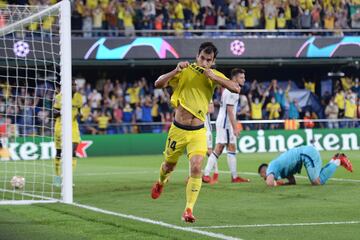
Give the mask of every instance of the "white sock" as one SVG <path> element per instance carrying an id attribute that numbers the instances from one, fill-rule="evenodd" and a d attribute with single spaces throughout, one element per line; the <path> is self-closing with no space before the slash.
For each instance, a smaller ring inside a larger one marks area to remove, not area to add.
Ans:
<path id="1" fill-rule="evenodd" d="M 218 174 L 218 165 L 217 160 L 214 165 L 214 173 Z"/>
<path id="2" fill-rule="evenodd" d="M 213 152 L 208 158 L 207 164 L 204 170 L 204 174 L 205 176 L 209 176 L 211 171 L 215 165 L 216 164 L 217 166 L 217 158 L 218 158 Z"/>
<path id="3" fill-rule="evenodd" d="M 335 165 L 340 166 L 340 162 L 341 163 L 339 159 L 332 159 L 331 158 L 330 163 L 334 163 Z"/>
<path id="4" fill-rule="evenodd" d="M 227 160 L 230 172 L 231 172 L 232 178 L 236 178 L 238 177 L 237 172 L 237 165 L 236 156 L 235 158 L 236 154 L 237 153 L 232 152 L 228 152 L 227 155 Z"/>

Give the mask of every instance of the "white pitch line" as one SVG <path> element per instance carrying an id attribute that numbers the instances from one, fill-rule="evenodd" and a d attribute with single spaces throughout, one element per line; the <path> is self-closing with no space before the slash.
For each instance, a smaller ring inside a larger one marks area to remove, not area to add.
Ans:
<path id="1" fill-rule="evenodd" d="M 189 228 L 193 229 L 215 229 L 234 228 L 249 228 L 268 227 L 284 227 L 303 226 L 310 226 L 329 225 L 339 225 L 356 224 L 360 224 L 360 221 L 345 221 L 343 222 L 328 222 L 308 223 L 295 223 L 275 224 L 262 224 L 242 225 L 230 225 L 216 226 L 212 226 L 192 227 Z"/>
<path id="2" fill-rule="evenodd" d="M 75 175 L 80 177 L 85 176 L 96 176 L 113 175 L 126 175 L 139 174 L 154 173 L 158 173 L 158 171 L 126 171 L 128 172 L 122 171 L 120 171 L 118 172 L 99 173 L 80 173 Z"/>
<path id="3" fill-rule="evenodd" d="M 204 231 L 202 230 L 194 229 L 186 227 L 183 227 L 159 221 L 156 221 L 151 219 L 139 217 L 133 215 L 129 215 L 115 212 L 102 209 L 95 207 L 90 206 L 81 204 L 73 203 L 72 205 L 89 210 L 96 212 L 119 217 L 133 220 L 146 223 L 162 226 L 167 228 L 179 230 L 198 234 L 224 240 L 242 240 L 242 239 L 229 236 L 222 234 Z"/>
<path id="4" fill-rule="evenodd" d="M 116 175 L 124 175 L 139 174 L 154 173 L 158 173 L 158 170 L 150 171 L 152 170 L 147 171 L 143 170 L 145 171 L 129 171 L 127 172 L 125 171 L 101 173 L 81 173 L 74 175 L 78 177 L 87 176 L 97 176 Z M 332 181 L 347 182 L 353 182 L 360 183 L 360 180 L 356 179 L 333 178 L 332 178 L 327 179 Z M 239 172 L 240 176 L 241 174 L 243 175 L 258 176 L 258 173 L 250 172 Z M 308 178 L 304 176 L 296 175 L 296 178 L 307 179 L 309 179 Z M 175 170 L 175 172 L 188 172 L 188 170 Z M 227 174 L 231 172 L 227 171 L 219 171 L 219 173 L 223 173 Z"/>
<path id="5" fill-rule="evenodd" d="M 343 182 L 360 182 L 360 180 L 356 179 L 352 179 L 336 178 L 329 178 L 328 180 Z M 241 172 L 238 174 L 249 175 L 258 176 L 258 173 L 248 172 Z M 296 178 L 307 179 L 308 179 L 308 177 L 299 175 L 295 175 Z M 229 173 L 229 171 L 218 171 L 222 173 Z"/>

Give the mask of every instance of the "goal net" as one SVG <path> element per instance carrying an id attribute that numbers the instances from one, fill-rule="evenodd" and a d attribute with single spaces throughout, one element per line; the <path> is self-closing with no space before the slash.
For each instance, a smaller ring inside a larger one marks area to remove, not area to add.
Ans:
<path id="1" fill-rule="evenodd" d="M 72 203 L 71 138 L 71 52 L 70 19 L 70 2 L 66 0 L 51 6 L 10 5 L 0 6 L 0 144 L 0 204 L 8 204 L 63 201 L 68 203 Z M 62 186 L 54 186 L 55 173 L 54 160 L 56 152 L 54 141 L 54 129 L 56 114 L 54 110 L 55 97 L 60 92 L 62 97 L 61 109 L 62 127 Z"/>

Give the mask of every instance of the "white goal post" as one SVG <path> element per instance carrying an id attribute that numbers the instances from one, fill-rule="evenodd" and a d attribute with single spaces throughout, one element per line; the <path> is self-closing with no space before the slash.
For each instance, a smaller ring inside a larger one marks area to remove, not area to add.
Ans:
<path id="1" fill-rule="evenodd" d="M 72 98 L 71 41 L 71 9 L 69 0 L 64 0 L 52 6 L 8 5 L 0 8 L 0 144 L 0 196 L 0 204 L 23 204 L 55 202 L 73 203 L 72 158 Z M 62 142 L 61 147 L 62 181 L 61 188 L 54 185 L 55 170 L 54 161 L 55 156 L 54 131 L 56 116 L 53 106 L 55 102 L 55 96 L 61 93 L 61 126 Z M 25 182 L 14 184 L 14 176 L 19 176 L 18 180 Z"/>

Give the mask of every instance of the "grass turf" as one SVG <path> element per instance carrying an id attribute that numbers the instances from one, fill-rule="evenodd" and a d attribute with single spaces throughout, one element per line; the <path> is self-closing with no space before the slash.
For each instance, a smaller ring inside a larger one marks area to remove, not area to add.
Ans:
<path id="1" fill-rule="evenodd" d="M 194 213 L 198 219 L 196 223 L 191 225 L 182 223 L 180 219 L 185 203 L 185 181 L 188 171 L 188 163 L 185 157 L 181 159 L 160 199 L 154 200 L 150 198 L 150 190 L 153 183 L 157 178 L 160 164 L 162 160 L 162 156 L 130 156 L 80 159 L 75 176 L 74 202 L 89 205 L 115 212 L 134 215 L 183 227 L 198 227 L 263 224 L 310 223 L 360 221 L 359 194 L 360 174 L 357 170 L 360 166 L 359 151 L 347 152 L 354 165 L 354 173 L 350 174 L 340 167 L 335 174 L 334 178 L 359 180 L 358 182 L 329 180 L 326 185 L 318 187 L 311 186 L 306 178 L 297 178 L 298 186 L 285 186 L 274 188 L 266 188 L 263 181 L 256 174 L 258 165 L 262 162 L 268 162 L 278 154 L 237 154 L 238 168 L 242 175 L 251 179 L 251 183 L 234 184 L 230 183 L 230 173 L 221 172 L 219 185 L 203 185 Z M 37 204 L 29 206 L 0 206 L 0 239 L 109 239 L 208 239 L 206 236 L 182 231 L 99 213 L 63 204 Z M 200 230 L 212 232 L 243 239 L 350 239 L 358 239 L 360 232 L 360 224 L 351 224 L 304 226 L 286 226 L 256 227 L 236 226 L 213 229 L 207 228 Z M 324 165 L 335 152 L 321 152 Z M 224 154 L 219 161 L 220 170 L 228 170 Z"/>

